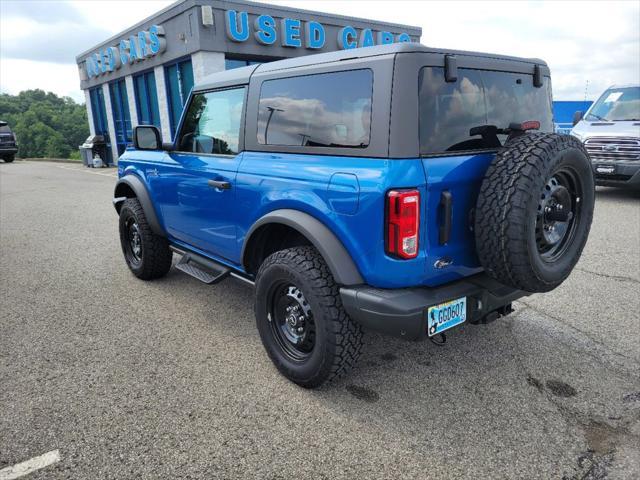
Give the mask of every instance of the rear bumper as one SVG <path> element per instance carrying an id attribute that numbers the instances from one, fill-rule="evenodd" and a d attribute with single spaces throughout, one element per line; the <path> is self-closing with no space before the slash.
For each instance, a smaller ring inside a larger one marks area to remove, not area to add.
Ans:
<path id="1" fill-rule="evenodd" d="M 603 186 L 624 187 L 628 187 L 640 189 L 640 161 L 634 162 L 609 162 L 593 162 L 593 169 L 596 185 Z M 611 174 L 599 173 L 597 168 L 606 166 L 613 166 L 615 169 L 615 173 Z"/>
<path id="2" fill-rule="evenodd" d="M 479 323 L 492 320 L 510 311 L 507 307 L 515 300 L 529 293 L 500 284 L 483 273 L 435 288 L 424 287 L 401 289 L 379 289 L 364 285 L 352 287 L 344 287 L 340 289 L 343 305 L 350 317 L 366 328 L 395 336 L 413 340 L 427 337 L 427 321 L 426 310 L 431 306 L 461 297 L 467 297 L 467 323 Z"/>

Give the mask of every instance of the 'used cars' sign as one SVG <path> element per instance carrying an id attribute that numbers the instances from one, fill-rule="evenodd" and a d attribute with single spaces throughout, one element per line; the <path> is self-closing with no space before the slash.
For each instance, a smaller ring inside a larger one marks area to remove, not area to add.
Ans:
<path id="1" fill-rule="evenodd" d="M 153 25 L 146 31 L 141 31 L 136 35 L 132 35 L 127 39 L 122 39 L 117 46 L 109 46 L 89 56 L 86 61 L 86 73 L 89 78 L 115 71 L 123 65 L 139 62 L 163 52 L 166 48 L 166 42 L 163 27 L 157 25 Z"/>
<path id="2" fill-rule="evenodd" d="M 247 42 L 251 37 L 253 31 L 253 38 L 262 45 L 272 45 L 278 43 L 285 47 L 315 49 L 320 49 L 325 46 L 326 38 L 325 28 L 321 23 L 314 21 L 302 21 L 298 19 L 285 18 L 277 21 L 270 15 L 259 15 L 250 26 L 248 13 L 244 11 L 229 10 L 225 12 L 226 34 L 229 39 L 235 42 Z M 397 35 L 387 31 L 379 31 L 375 35 L 372 29 L 366 28 L 358 32 L 354 27 L 347 25 L 338 30 L 337 42 L 339 49 L 347 49 L 399 42 L 411 42 L 411 37 L 406 33 L 401 33 Z"/>

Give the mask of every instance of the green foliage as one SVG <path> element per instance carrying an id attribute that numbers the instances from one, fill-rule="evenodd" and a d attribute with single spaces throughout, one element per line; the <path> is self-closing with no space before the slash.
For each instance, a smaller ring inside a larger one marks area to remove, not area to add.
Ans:
<path id="1" fill-rule="evenodd" d="M 79 157 L 78 146 L 83 143 L 89 133 L 86 109 L 84 105 L 77 104 L 71 97 L 60 97 L 50 92 L 45 92 L 38 89 L 20 92 L 18 95 L 0 94 L 0 119 L 8 122 L 18 141 L 18 156 L 24 158 L 34 157 L 72 158 Z"/>

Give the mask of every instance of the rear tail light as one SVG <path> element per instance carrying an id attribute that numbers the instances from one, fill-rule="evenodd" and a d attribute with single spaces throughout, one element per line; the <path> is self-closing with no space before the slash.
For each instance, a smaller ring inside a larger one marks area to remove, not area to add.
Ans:
<path id="1" fill-rule="evenodd" d="M 420 193 L 416 190 L 393 190 L 388 192 L 387 197 L 386 253 L 404 259 L 408 259 L 415 258 L 418 254 L 418 240 L 420 217 Z"/>

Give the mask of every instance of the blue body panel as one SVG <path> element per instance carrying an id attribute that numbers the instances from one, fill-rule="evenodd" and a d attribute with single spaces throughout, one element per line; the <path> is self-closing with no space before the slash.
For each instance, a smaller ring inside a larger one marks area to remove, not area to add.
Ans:
<path id="1" fill-rule="evenodd" d="M 280 209 L 296 209 L 315 217 L 333 232 L 351 255 L 362 276 L 369 285 L 384 288 L 439 285 L 479 272 L 473 234 L 469 227 L 470 211 L 474 206 L 482 177 L 493 156 L 487 154 L 405 159 L 391 159 L 252 152 L 244 152 L 234 157 L 178 153 L 128 151 L 120 158 L 119 175 L 137 174 L 147 185 L 161 223 L 173 243 L 191 249 L 243 271 L 241 253 L 248 231 L 257 220 L 269 212 Z M 400 260 L 384 254 L 385 199 L 387 191 L 395 188 L 417 188 L 421 195 L 420 253 L 416 259 Z M 451 237 L 447 245 L 438 244 L 438 206 L 443 189 L 453 193 L 453 217 Z M 232 184 L 231 190 L 219 191 L 207 185 L 208 179 L 224 180 Z M 435 262 L 445 257 L 452 261 L 450 266 L 440 269 L 434 267 Z"/>
<path id="2" fill-rule="evenodd" d="M 237 220 L 233 207 L 236 192 L 234 188 L 227 190 L 214 189 L 207 184 L 208 180 L 227 181 L 233 185 L 242 154 L 235 156 L 219 156 L 172 152 L 164 155 L 157 168 L 159 174 L 150 181 L 154 202 L 161 211 L 166 230 L 171 237 L 209 253 L 234 261 L 239 260 L 235 251 L 236 229 Z"/>

